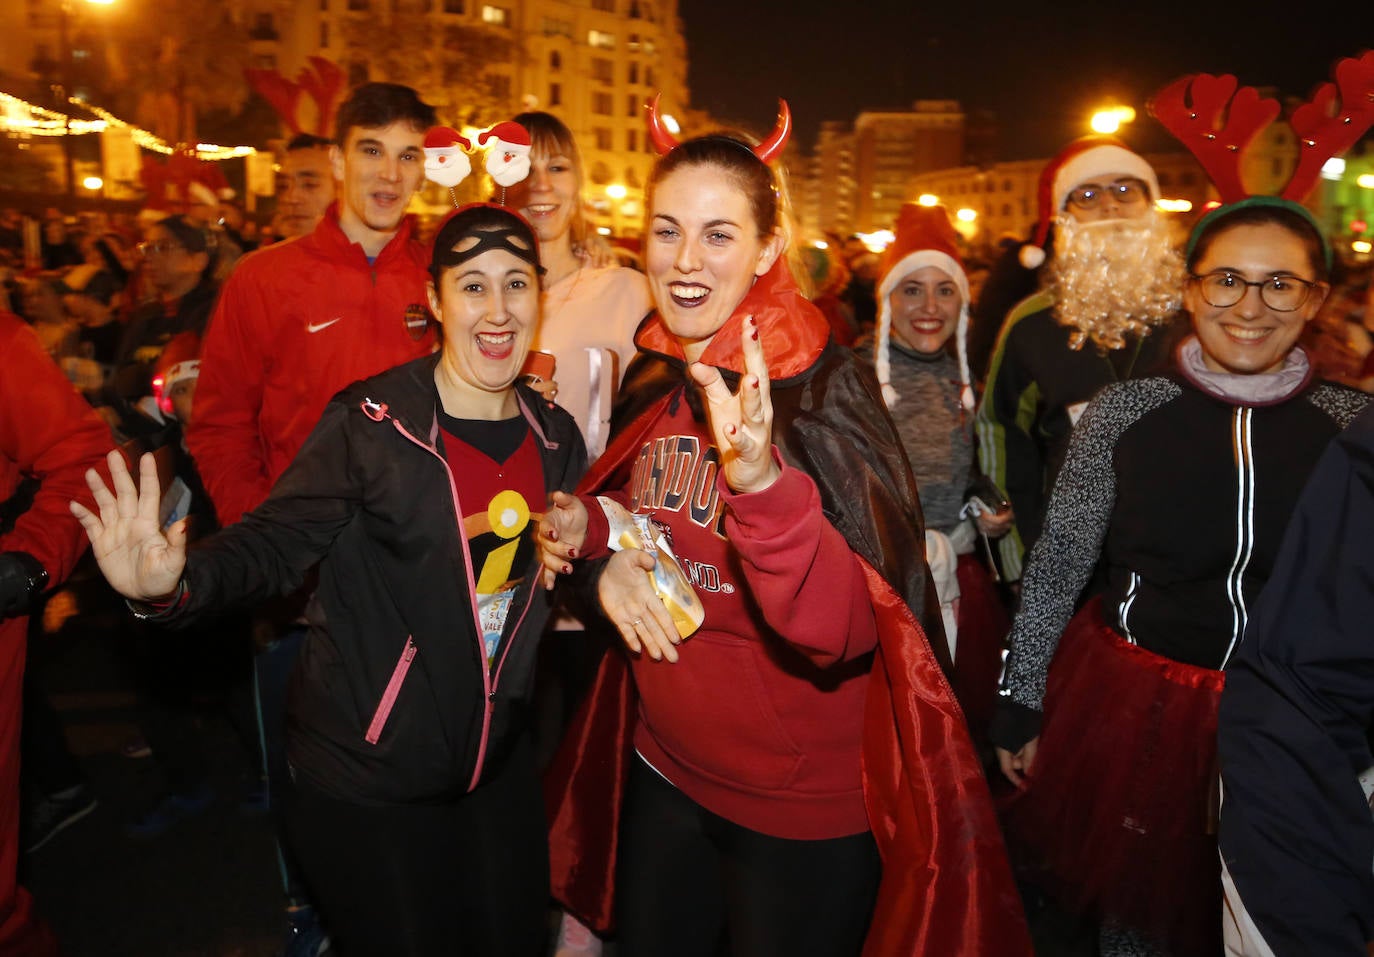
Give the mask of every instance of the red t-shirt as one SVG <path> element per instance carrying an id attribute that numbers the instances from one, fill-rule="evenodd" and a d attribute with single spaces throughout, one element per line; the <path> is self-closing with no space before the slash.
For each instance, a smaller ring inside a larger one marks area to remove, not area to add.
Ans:
<path id="1" fill-rule="evenodd" d="M 496 422 L 457 419 L 439 413 L 445 456 L 457 485 L 470 561 L 476 583 L 478 611 L 489 666 L 494 660 L 513 592 L 522 579 L 512 577 L 512 569 L 526 567 L 534 547 L 533 531 L 546 506 L 542 462 L 532 431 L 522 416 Z"/>

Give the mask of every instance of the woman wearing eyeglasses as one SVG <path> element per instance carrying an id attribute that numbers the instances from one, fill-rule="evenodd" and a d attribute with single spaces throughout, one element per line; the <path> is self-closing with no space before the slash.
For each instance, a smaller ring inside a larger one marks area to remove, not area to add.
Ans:
<path id="1" fill-rule="evenodd" d="M 1196 226 L 1187 247 L 1184 301 L 1194 332 L 1180 345 L 1172 373 L 1110 386 L 1089 404 L 1076 428 L 1048 506 L 1043 532 L 1030 556 L 992 734 L 1003 773 L 1022 790 L 1009 807 L 1010 833 L 1047 867 L 1050 886 L 1103 918 L 1102 954 L 1219 954 L 1220 884 L 1214 835 L 1216 709 L 1224 665 L 1240 640 L 1252 602 L 1270 573 L 1282 533 L 1305 480 L 1325 446 L 1370 400 L 1364 393 L 1316 381 L 1298 337 L 1329 291 L 1330 251 L 1309 212 L 1286 200 L 1256 197 L 1214 210 Z M 1078 600 L 1099 562 L 1106 572 L 1106 590 L 1075 614 Z"/>

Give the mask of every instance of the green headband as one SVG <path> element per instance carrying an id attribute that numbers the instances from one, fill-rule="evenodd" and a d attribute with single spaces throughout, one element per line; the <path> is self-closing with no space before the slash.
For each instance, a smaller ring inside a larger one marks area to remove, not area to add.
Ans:
<path id="1" fill-rule="evenodd" d="M 1248 208 L 1273 208 L 1286 209 L 1299 215 L 1311 225 L 1319 238 L 1328 273 L 1333 265 L 1333 251 L 1328 243 L 1320 225 L 1310 211 L 1299 203 L 1278 197 L 1267 196 L 1252 196 L 1240 201 L 1219 206 L 1200 219 L 1191 232 L 1185 250 L 1185 260 L 1191 260 L 1194 250 L 1200 238 L 1215 222 L 1232 214 Z"/>

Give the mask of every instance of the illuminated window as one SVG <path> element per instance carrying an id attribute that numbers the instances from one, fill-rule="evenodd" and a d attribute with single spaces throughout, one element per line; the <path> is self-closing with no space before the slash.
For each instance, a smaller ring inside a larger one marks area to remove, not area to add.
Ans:
<path id="1" fill-rule="evenodd" d="M 481 14 L 483 22 L 498 26 L 508 27 L 510 24 L 510 10 L 506 8 L 492 5 L 484 5 Z"/>
<path id="2" fill-rule="evenodd" d="M 588 45 L 594 48 L 609 49 L 614 49 L 616 44 L 614 35 L 609 33 L 597 30 L 588 30 Z"/>

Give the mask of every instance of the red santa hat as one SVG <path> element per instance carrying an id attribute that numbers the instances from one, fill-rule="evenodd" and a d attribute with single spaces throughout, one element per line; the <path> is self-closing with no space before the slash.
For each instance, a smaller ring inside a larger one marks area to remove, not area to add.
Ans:
<path id="1" fill-rule="evenodd" d="M 495 139 L 507 144 L 529 148 L 531 144 L 531 139 L 527 130 L 521 125 L 513 121 L 503 121 L 478 135 L 478 144 L 486 147 L 489 140 Z"/>
<path id="2" fill-rule="evenodd" d="M 905 203 L 899 212 L 893 241 L 886 250 L 881 261 L 876 294 L 879 308 L 877 340 L 874 351 L 875 368 L 887 407 L 894 407 L 900 397 L 890 382 L 890 362 L 889 358 L 891 319 L 890 295 L 906 275 L 918 269 L 933 266 L 948 274 L 958 287 L 962 302 L 955 333 L 961 388 L 961 402 L 970 412 L 974 406 L 967 355 L 970 289 L 957 246 L 957 235 L 945 207 Z"/>
<path id="3" fill-rule="evenodd" d="M 171 393 L 175 385 L 184 380 L 198 378 L 200 366 L 201 339 L 196 333 L 187 331 L 176 335 L 165 345 L 156 362 L 153 383 L 154 397 L 160 410 L 168 416 L 172 413 Z"/>
<path id="4" fill-rule="evenodd" d="M 1045 247 L 1051 222 L 1064 209 L 1069 193 L 1084 182 L 1110 174 L 1125 174 L 1137 177 L 1149 186 L 1151 202 L 1161 196 L 1154 169 L 1140 156 L 1115 137 L 1093 134 L 1071 142 L 1043 167 L 1038 186 L 1038 220 L 1032 242 L 1022 247 L 1019 253 L 1020 262 L 1026 269 L 1036 269 L 1045 261 Z"/>
<path id="5" fill-rule="evenodd" d="M 471 144 L 468 140 L 455 130 L 445 126 L 435 126 L 427 131 L 423 143 L 423 149 L 449 149 L 460 146 L 463 150 L 471 150 Z"/>

